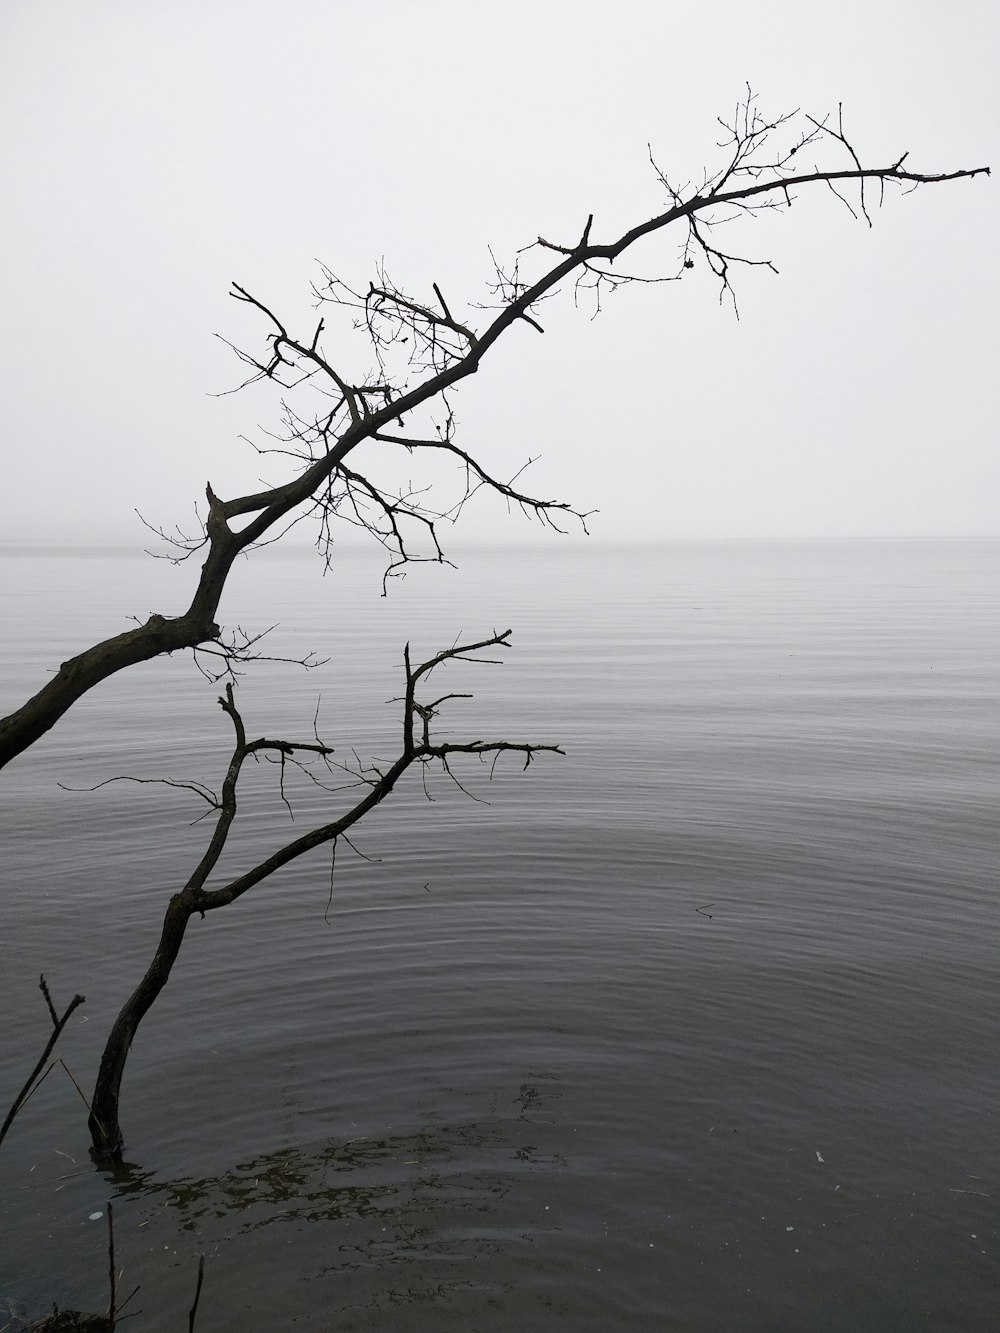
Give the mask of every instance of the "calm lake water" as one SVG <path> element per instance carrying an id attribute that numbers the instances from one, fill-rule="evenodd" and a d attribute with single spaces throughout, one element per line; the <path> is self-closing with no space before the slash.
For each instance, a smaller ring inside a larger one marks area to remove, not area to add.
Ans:
<path id="1" fill-rule="evenodd" d="M 273 630 L 273 652 L 329 656 L 320 670 L 262 664 L 241 681 L 238 698 L 250 733 L 311 738 L 314 721 L 345 758 L 395 753 L 402 643 L 419 655 L 513 626 L 504 666 L 456 667 L 437 692 L 475 689 L 444 717 L 454 736 L 560 741 L 567 757 L 455 770 L 475 801 L 442 775 L 411 779 L 362 827 L 335 865 L 317 851 L 229 908 L 193 923 L 171 983 L 139 1034 L 122 1098 L 129 1168 L 116 1177 L 89 1166 L 84 1106 L 61 1067 L 44 1082 L 0 1151 L 0 1296 L 28 1315 L 58 1303 L 98 1310 L 106 1300 L 106 1219 L 90 1220 L 113 1199 L 123 1293 L 140 1283 L 134 1330 L 186 1329 L 200 1252 L 207 1256 L 199 1330 L 655 1330 L 876 1333 L 1000 1328 L 1000 1115 L 997 867 L 1000 862 L 1000 542 L 542 546 L 465 552 L 457 570 L 419 568 L 381 600 L 379 566 L 349 551 L 325 580 L 309 554 L 261 553 L 241 568 L 223 612 L 226 623 Z M 44 970 L 60 1007 L 78 990 L 87 996 L 57 1050 L 86 1092 L 111 1019 L 149 960 L 165 903 L 199 858 L 208 834 L 197 799 L 179 790 L 121 785 L 74 793 L 118 772 L 220 783 L 231 738 L 213 688 L 180 656 L 108 681 L 0 779 L 0 1101 L 6 1107 L 42 1047 L 49 1023 L 36 981 Z M 2 703 L 14 707 L 69 653 L 150 613 L 179 611 L 194 573 L 126 553 L 2 548 Z M 300 783 L 291 824 L 271 767 L 251 774 L 227 865 L 234 874 L 345 802 Z"/>

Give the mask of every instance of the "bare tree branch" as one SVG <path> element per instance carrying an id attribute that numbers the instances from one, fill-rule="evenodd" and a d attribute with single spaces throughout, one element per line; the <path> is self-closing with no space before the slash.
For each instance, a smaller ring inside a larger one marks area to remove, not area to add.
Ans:
<path id="1" fill-rule="evenodd" d="M 236 739 L 219 797 L 203 783 L 168 783 L 186 788 L 210 804 L 218 815 L 206 849 L 183 890 L 173 895 L 167 907 L 156 953 L 140 984 L 126 1002 L 113 1027 L 102 1058 L 91 1106 L 90 1127 L 96 1155 L 102 1159 L 120 1157 L 123 1141 L 119 1120 L 120 1087 L 128 1051 L 139 1025 L 167 981 L 182 944 L 189 918 L 229 905 L 282 868 L 319 846 L 331 845 L 330 901 L 332 897 L 336 846 L 341 837 L 354 849 L 347 832 L 390 795 L 405 772 L 418 764 L 423 777 L 429 764 L 439 763 L 444 773 L 467 795 L 471 794 L 453 773 L 452 762 L 458 756 L 497 757 L 507 752 L 523 756 L 525 769 L 538 753 L 565 753 L 557 744 L 505 740 L 436 741 L 431 734 L 431 723 L 449 701 L 473 697 L 466 692 L 447 692 L 425 702 L 417 698 L 417 688 L 437 669 L 450 662 L 495 663 L 500 659 L 484 655 L 490 649 L 510 647 L 510 629 L 473 642 L 458 643 L 413 667 L 408 646 L 404 649 L 405 692 L 402 701 L 402 750 L 388 766 L 356 764 L 347 770 L 365 792 L 345 811 L 281 846 L 246 872 L 215 887 L 208 884 L 226 846 L 238 814 L 238 782 L 248 758 L 273 758 L 280 766 L 280 797 L 292 811 L 284 786 L 285 764 L 302 768 L 301 755 L 328 764 L 334 749 L 318 738 L 310 743 L 262 737 L 249 741 L 231 682 L 218 702 L 232 723 Z"/>
<path id="2" fill-rule="evenodd" d="M 208 484 L 204 532 L 196 538 L 167 536 L 185 554 L 207 547 L 198 587 L 187 610 L 171 619 L 158 615 L 67 660 L 32 698 L 0 723 L 0 767 L 44 735 L 83 694 L 118 671 L 161 654 L 219 643 L 221 632 L 215 617 L 235 557 L 272 536 L 304 511 L 320 517 L 320 548 L 329 559 L 330 521 L 338 516 L 366 525 L 355 502 L 362 486 L 343 473 L 345 458 L 364 444 L 377 449 L 381 437 L 417 422 L 417 437 L 427 439 L 419 424 L 421 411 L 478 370 L 491 348 L 519 322 L 541 331 L 537 310 L 568 279 L 591 290 L 599 306 L 602 287 L 636 281 L 614 268 L 621 256 L 642 241 L 678 223 L 684 237 L 674 280 L 693 268 L 699 253 L 720 284 L 720 298 L 733 298 L 731 272 L 734 265 L 774 265 L 721 249 L 712 239 L 714 229 L 738 216 L 791 207 L 798 191 L 818 183 L 842 193 L 845 187 L 858 189 L 858 213 L 871 223 L 866 186 L 914 188 L 988 174 L 988 166 L 931 173 L 910 170 L 906 151 L 884 166 L 867 166 L 846 133 L 839 109 L 836 121 L 792 113 L 764 118 L 749 87 L 729 120 L 720 120 L 722 165 L 695 190 L 675 186 L 655 167 L 669 206 L 608 242 L 593 241 L 591 214 L 575 244 L 539 240 L 508 267 L 494 260 L 489 321 L 480 332 L 459 316 L 434 283 L 434 302 L 413 299 L 392 283 L 383 267 L 365 292 L 356 291 L 326 268 L 315 292 L 319 304 L 350 319 L 373 363 L 359 376 L 337 366 L 325 352 L 326 313 L 306 336 L 295 338 L 273 309 L 236 282 L 231 296 L 260 315 L 268 327 L 261 356 L 235 349 L 250 373 L 244 384 L 268 380 L 286 389 L 318 394 L 322 409 L 304 416 L 293 441 L 293 474 L 272 487 L 224 500 Z M 482 484 L 546 519 L 569 506 L 530 499 L 502 485 L 464 453 L 458 456 Z M 381 513 L 394 543 L 402 512 L 426 526 L 431 513 L 382 493 Z M 540 251 L 548 266 L 530 277 L 520 274 L 523 255 Z M 828 163 L 818 156 L 824 146 L 837 155 Z M 406 563 L 405 544 L 395 543 L 397 559 Z M 244 516 L 250 521 L 236 529 L 231 521 Z"/>
<path id="3" fill-rule="evenodd" d="M 39 1076 L 69 1019 L 75 1010 L 85 1002 L 85 998 L 78 994 L 74 996 L 61 1017 L 57 1015 L 44 975 L 41 975 L 39 984 L 53 1024 L 53 1030 L 40 1057 L 22 1088 L 14 1100 L 0 1128 L 0 1144 L 6 1136 L 15 1118 L 23 1105 L 28 1099 Z"/>

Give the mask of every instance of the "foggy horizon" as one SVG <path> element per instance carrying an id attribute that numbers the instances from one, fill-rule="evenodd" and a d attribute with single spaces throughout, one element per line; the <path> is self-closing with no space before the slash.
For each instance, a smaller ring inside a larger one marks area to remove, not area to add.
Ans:
<path id="1" fill-rule="evenodd" d="M 43 540 L 145 541 L 133 507 L 155 526 L 189 525 L 208 478 L 221 496 L 255 488 L 281 471 L 240 439 L 275 427 L 280 395 L 271 385 L 228 397 L 241 368 L 221 338 L 259 348 L 265 329 L 226 295 L 236 279 L 300 330 L 315 324 L 309 288 L 321 261 L 363 288 L 381 261 L 404 288 L 422 296 L 437 281 L 455 307 L 481 324 L 493 252 L 502 263 L 538 236 L 573 240 L 591 211 L 596 239 L 610 239 L 660 209 L 664 197 L 648 155 L 682 183 L 718 162 L 716 117 L 730 115 L 749 78 L 766 115 L 800 106 L 820 115 L 843 104 L 846 128 L 864 157 L 936 172 L 994 162 L 1000 121 L 993 65 L 1000 19 L 992 7 L 968 2 L 957 13 L 915 12 L 905 4 L 848 5 L 834 27 L 813 11 L 724 6 L 674 16 L 640 3 L 619 7 L 613 44 L 583 23 L 566 32 L 558 4 L 505 12 L 528 39 L 511 47 L 484 12 L 449 5 L 296 6 L 276 33 L 266 7 L 219 2 L 200 9 L 12 4 L 5 18 L 3 166 L 8 187 L 4 257 L 7 469 L 0 501 L 0 535 Z M 774 261 L 780 275 L 750 267 L 735 274 L 740 320 L 701 267 L 677 282 L 613 292 L 598 317 L 569 290 L 544 307 L 546 335 L 514 328 L 455 395 L 460 441 L 502 477 L 534 458 L 532 486 L 595 514 L 594 538 L 932 537 L 1000 534 L 1000 475 L 989 386 L 996 371 L 996 187 L 984 177 L 888 195 L 870 230 L 826 190 L 801 190 L 790 212 L 740 220 L 727 243 L 736 253 Z M 464 516 L 480 538 L 517 544 L 529 535 L 500 508 L 483 506 Z M 680 237 L 667 234 L 637 249 L 633 268 L 646 276 L 673 272 Z M 416 79 L 426 61 L 442 74 L 429 88 Z M 344 54 L 371 49 L 375 69 Z"/>

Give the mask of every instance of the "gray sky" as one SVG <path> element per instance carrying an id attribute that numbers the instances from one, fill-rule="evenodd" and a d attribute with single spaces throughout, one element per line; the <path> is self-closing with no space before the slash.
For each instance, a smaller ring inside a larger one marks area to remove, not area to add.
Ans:
<path id="1" fill-rule="evenodd" d="M 256 347 L 264 328 L 225 294 L 235 278 L 304 331 L 315 321 L 308 290 L 319 259 L 363 287 L 381 256 L 399 284 L 421 295 L 437 280 L 454 306 L 485 298 L 490 246 L 504 259 L 537 236 L 574 241 L 592 210 L 595 239 L 609 239 L 664 207 L 646 152 L 682 181 L 717 161 L 715 116 L 729 112 L 749 79 L 766 110 L 845 108 L 846 123 L 864 157 L 885 163 L 909 149 L 916 170 L 998 165 L 1000 12 L 994 0 L 849 0 L 834 6 L 727 0 L 710 6 L 639 3 L 299 2 L 6 0 L 0 19 L 4 439 L 0 537 L 141 537 L 134 507 L 159 524 L 187 523 L 209 477 L 223 496 L 279 477 L 237 438 L 276 420 L 277 394 L 208 396 L 238 382 L 237 365 L 213 332 Z M 457 397 L 463 444 L 501 475 L 537 454 L 534 489 L 602 511 L 591 526 L 599 537 L 1000 534 L 1000 482 L 995 417 L 1000 210 L 994 181 L 981 179 L 890 198 L 870 231 L 819 189 L 780 218 L 741 225 L 726 241 L 777 262 L 780 278 L 758 271 L 739 276 L 740 323 L 700 267 L 681 283 L 618 292 L 595 321 L 568 296 L 547 311 L 545 337 L 519 326 Z M 487 507 L 470 518 L 462 536 L 532 534 Z M 674 269 L 677 238 L 667 234 L 644 248 L 643 271 Z"/>

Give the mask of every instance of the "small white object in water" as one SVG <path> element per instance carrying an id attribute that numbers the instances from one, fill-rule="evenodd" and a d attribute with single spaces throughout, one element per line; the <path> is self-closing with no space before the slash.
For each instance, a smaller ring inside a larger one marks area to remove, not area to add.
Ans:
<path id="1" fill-rule="evenodd" d="M 89 1216 L 89 1220 L 100 1220 L 103 1216 L 103 1212 L 99 1211 L 94 1211 Z"/>

